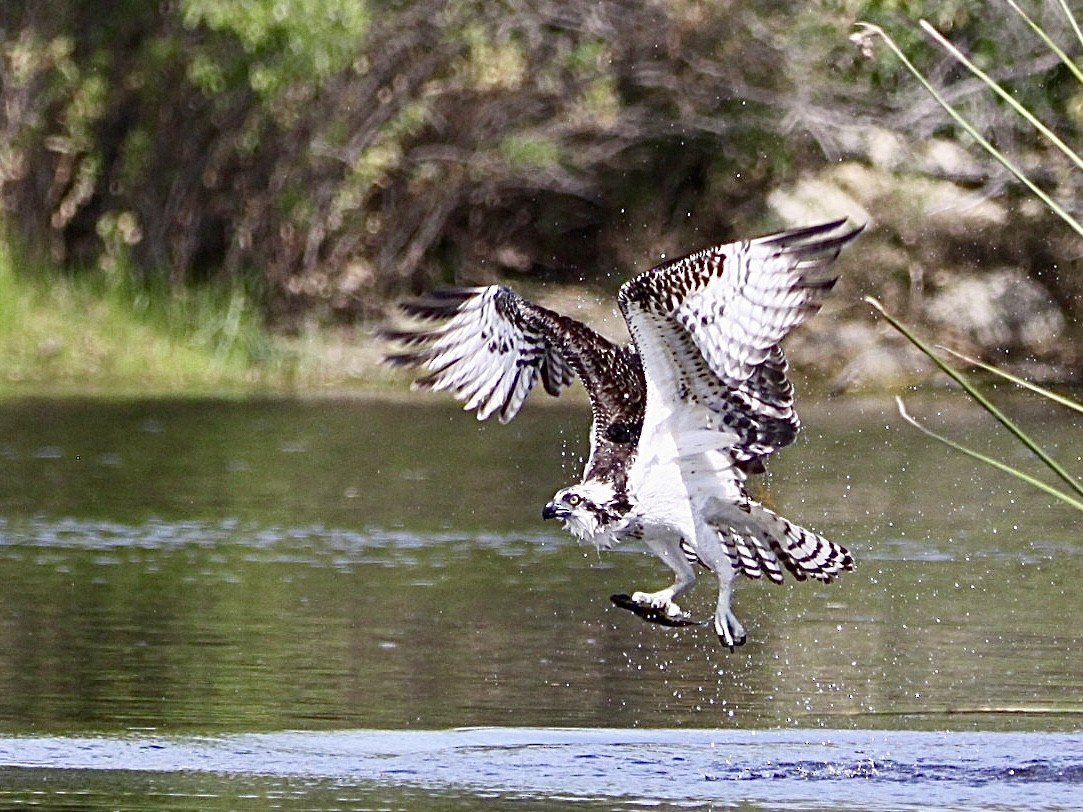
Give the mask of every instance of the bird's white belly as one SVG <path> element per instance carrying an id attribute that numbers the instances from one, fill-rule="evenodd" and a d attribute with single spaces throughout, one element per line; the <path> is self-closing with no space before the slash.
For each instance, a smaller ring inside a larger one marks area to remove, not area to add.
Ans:
<path id="1" fill-rule="evenodd" d="M 637 459 L 630 473 L 629 486 L 633 503 L 644 527 L 652 527 L 659 530 L 668 529 L 688 539 L 692 537 L 696 525 L 695 512 L 705 498 L 726 498 L 733 488 L 734 478 L 731 462 L 728 455 L 715 451 L 698 452 L 690 455 L 679 453 L 674 437 L 662 435 L 662 442 L 654 443 L 651 456 Z"/>
<path id="2" fill-rule="evenodd" d="M 679 437 L 666 433 L 659 433 L 652 444 L 652 454 L 639 457 L 630 471 L 629 488 L 637 512 L 645 526 L 666 527 L 690 540 L 697 524 L 696 516 L 711 503 L 735 504 L 741 496 L 740 476 L 733 467 L 733 460 L 727 453 L 718 450 L 698 448 L 690 452 L 679 443 Z"/>
<path id="3" fill-rule="evenodd" d="M 676 388 L 678 381 L 656 381 L 647 376 L 647 402 L 655 407 L 648 408 L 637 456 L 629 472 L 629 492 L 641 525 L 646 530 L 675 532 L 690 543 L 694 543 L 699 514 L 708 500 L 735 500 L 740 492 L 739 474 L 735 471 L 731 455 L 720 449 L 732 444 L 733 439 L 699 408 L 688 404 L 672 402 L 659 388 L 660 383 Z"/>
<path id="4" fill-rule="evenodd" d="M 652 467 L 649 476 L 645 477 L 640 486 L 632 491 L 633 504 L 643 526 L 658 530 L 667 529 L 684 536 L 689 534 L 694 525 L 694 519 L 691 502 L 678 465 L 671 463 Z"/>

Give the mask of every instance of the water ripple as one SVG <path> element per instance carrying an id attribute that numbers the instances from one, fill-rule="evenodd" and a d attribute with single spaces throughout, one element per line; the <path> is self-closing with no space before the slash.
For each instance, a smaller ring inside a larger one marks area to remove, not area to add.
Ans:
<path id="1" fill-rule="evenodd" d="M 298 526 L 248 524 L 234 519 L 224 519 L 219 522 L 150 520 L 137 524 L 68 517 L 59 519 L 25 519 L 16 523 L 0 520 L 0 547 L 48 548 L 108 551 L 118 549 L 166 550 L 187 547 L 215 547 L 225 543 L 261 553 L 270 560 L 280 560 L 286 555 L 290 561 L 325 564 L 330 555 L 342 564 L 368 563 L 403 551 L 453 548 L 458 545 L 490 549 L 511 556 L 521 555 L 525 549 L 552 549 L 572 543 L 566 537 L 549 534 L 510 534 L 456 531 L 425 531 L 375 528 L 352 530 L 317 524 Z"/>
<path id="2" fill-rule="evenodd" d="M 409 786 L 461 797 L 491 795 L 617 801 L 622 807 L 665 804 L 698 805 L 720 800 L 807 809 L 1007 809 L 1038 810 L 1075 808 L 1083 790 L 1083 734 L 826 731 L 743 731 L 511 728 L 472 728 L 446 731 L 387 731 L 289 732 L 182 738 L 151 736 L 61 738 L 23 737 L 0 739 L 0 763 L 10 768 L 117 772 L 202 773 L 334 781 L 337 786 Z"/>

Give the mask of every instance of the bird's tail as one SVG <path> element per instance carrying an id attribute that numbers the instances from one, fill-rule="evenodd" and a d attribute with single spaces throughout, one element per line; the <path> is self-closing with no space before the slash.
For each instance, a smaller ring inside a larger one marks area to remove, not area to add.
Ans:
<path id="1" fill-rule="evenodd" d="M 728 521 L 725 526 L 716 526 L 720 541 L 735 570 L 750 578 L 766 577 L 773 582 L 781 584 L 786 568 L 796 580 L 802 581 L 810 578 L 828 583 L 842 572 L 853 570 L 853 558 L 846 548 L 787 520 L 755 502 L 750 501 L 746 506 L 748 510 L 747 518 L 736 528 Z"/>

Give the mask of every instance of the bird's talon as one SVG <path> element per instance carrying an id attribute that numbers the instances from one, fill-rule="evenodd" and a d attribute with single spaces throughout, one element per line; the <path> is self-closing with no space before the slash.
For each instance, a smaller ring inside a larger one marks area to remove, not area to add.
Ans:
<path id="1" fill-rule="evenodd" d="M 659 599 L 654 598 L 646 593 L 637 592 L 632 595 L 621 593 L 610 596 L 611 602 L 620 608 L 625 609 L 650 622 L 672 627 L 695 625 L 700 623 L 670 600 L 662 604 Z"/>
<path id="2" fill-rule="evenodd" d="M 715 619 L 715 632 L 721 643 L 728 648 L 732 654 L 736 648 L 745 644 L 747 637 L 742 625 L 731 615 L 726 620 L 722 621 Z"/>

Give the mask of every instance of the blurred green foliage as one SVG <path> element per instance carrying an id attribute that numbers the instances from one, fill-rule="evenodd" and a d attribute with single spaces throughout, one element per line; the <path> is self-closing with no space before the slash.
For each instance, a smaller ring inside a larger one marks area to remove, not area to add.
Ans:
<path id="1" fill-rule="evenodd" d="M 319 82 L 348 67 L 357 56 L 369 23 L 368 5 L 360 0 L 341 2 L 337 0 L 180 0 L 180 16 L 185 27 L 192 30 L 205 29 L 219 36 L 207 38 L 206 47 L 192 56 L 188 74 L 190 79 L 209 93 L 221 93 L 237 83 L 242 76 L 254 92 L 270 97 L 295 83 Z"/>
<path id="2" fill-rule="evenodd" d="M 992 129 L 992 135 L 1001 140 L 1026 139 L 1026 129 L 993 100 L 987 100 L 965 70 L 922 34 L 917 22 L 923 18 L 966 54 L 977 66 L 991 74 L 1051 126 L 1071 127 L 1078 134 L 1080 93 L 1068 73 L 1006 4 L 991 4 L 977 0 L 948 0 L 939 3 L 926 0 L 864 0 L 851 4 L 855 19 L 870 21 L 887 29 L 907 56 L 924 75 L 954 91 L 952 100 L 975 114 Z M 913 86 L 911 78 L 898 60 L 885 49 L 874 50 L 869 79 L 883 91 L 890 92 Z M 1073 38 L 1066 15 L 1051 2 L 1024 3 L 1051 35 L 1065 43 Z"/>
<path id="3" fill-rule="evenodd" d="M 736 4 L 540 3 L 526 9 L 476 0 L 346 3 L 327 0 L 122 2 L 95 9 L 74 0 L 58 0 L 47 13 L 29 0 L 0 8 L 0 97 L 5 109 L 0 135 L 0 186 L 11 233 L 26 249 L 49 260 L 91 269 L 126 261 L 140 273 L 178 286 L 217 277 L 255 276 L 271 317 L 289 323 L 318 307 L 347 317 L 377 309 L 386 297 L 438 278 L 486 278 L 502 271 L 494 255 L 534 258 L 515 269 L 538 273 L 603 274 L 624 263 L 612 248 L 627 244 L 627 258 L 639 263 L 657 229 L 629 228 L 630 219 L 685 227 L 671 235 L 674 243 L 702 242 L 689 233 L 702 228 L 715 240 L 733 229 L 733 212 L 699 204 L 695 195 L 741 175 L 716 200 L 751 200 L 773 168 L 791 165 L 772 130 L 786 111 L 787 73 L 776 70 L 789 44 L 749 34 L 766 25 L 779 37 L 788 19 L 785 9 L 755 10 Z M 844 39 L 849 22 L 840 16 L 834 34 Z M 752 203 L 743 219 L 756 218 L 762 207 Z M 779 87 L 756 86 L 766 76 Z"/>
<path id="4" fill-rule="evenodd" d="M 387 298 L 440 281 L 482 282 L 513 271 L 544 279 L 606 279 L 666 252 L 671 254 L 765 227 L 767 191 L 842 156 L 861 158 L 866 128 L 890 128 L 915 141 L 952 131 L 935 107 L 910 90 L 897 62 L 879 51 L 864 56 L 848 39 L 859 18 L 882 24 L 1000 140 L 1034 143 L 994 101 L 979 98 L 956 67 L 919 38 L 913 21 L 924 15 L 1042 113 L 1078 134 L 1083 99 L 1019 26 L 977 0 L 823 0 L 813 3 L 544 1 L 527 6 L 471 0 L 227 0 L 180 0 L 172 5 L 126 0 L 101 6 L 73 0 L 9 0 L 0 6 L 0 196 L 10 237 L 34 256 L 94 273 L 121 264 L 169 289 L 224 278 L 261 292 L 266 316 L 288 327 L 316 317 L 349 319 L 378 312 Z"/>

